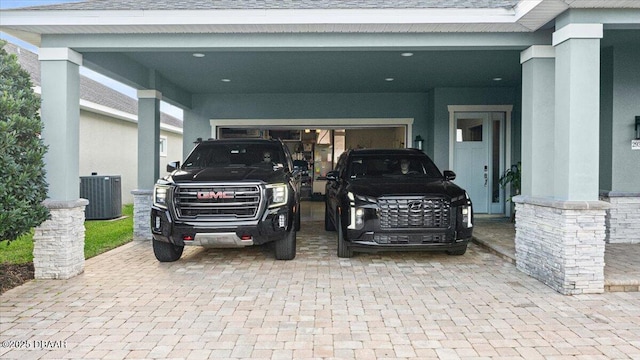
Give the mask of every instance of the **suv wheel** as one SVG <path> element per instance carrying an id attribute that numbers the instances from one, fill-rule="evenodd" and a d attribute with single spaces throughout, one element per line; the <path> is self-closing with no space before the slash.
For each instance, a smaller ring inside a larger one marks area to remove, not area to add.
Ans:
<path id="1" fill-rule="evenodd" d="M 341 219 L 340 215 L 336 213 L 337 225 L 337 253 L 338 257 L 343 258 L 351 258 L 353 255 L 353 250 L 350 249 L 344 235 L 344 231 L 342 226 Z"/>
<path id="2" fill-rule="evenodd" d="M 447 254 L 457 256 L 464 255 L 467 249 L 467 245 L 466 245 L 447 251 Z"/>
<path id="3" fill-rule="evenodd" d="M 167 242 L 158 241 L 154 239 L 152 240 L 154 253 L 158 261 L 163 262 L 173 262 L 179 259 L 183 252 L 184 247 L 175 245 Z"/>
<path id="4" fill-rule="evenodd" d="M 291 229 L 284 238 L 280 239 L 275 242 L 275 258 L 278 260 L 291 260 L 295 258 L 296 254 L 296 234 L 295 227 L 292 227 Z"/>

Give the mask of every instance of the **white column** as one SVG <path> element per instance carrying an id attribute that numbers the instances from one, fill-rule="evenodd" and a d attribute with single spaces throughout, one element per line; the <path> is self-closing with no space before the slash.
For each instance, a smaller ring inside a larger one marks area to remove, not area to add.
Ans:
<path id="1" fill-rule="evenodd" d="M 555 100 L 555 49 L 551 46 L 534 45 L 521 53 L 521 60 L 523 76 L 522 85 L 522 194 L 528 196 L 553 196 L 553 176 L 549 176 L 554 172 L 554 127 L 555 113 L 553 104 Z"/>
<path id="2" fill-rule="evenodd" d="M 89 201 L 79 198 L 79 159 L 80 83 L 79 68 L 82 63 L 82 55 L 68 48 L 41 48 L 39 54 L 41 69 L 41 83 L 42 95 L 41 115 L 44 125 L 42 137 L 48 149 L 45 159 L 45 166 L 47 174 L 48 190 L 48 198 L 44 203 L 51 213 L 51 218 L 36 228 L 34 232 L 33 260 L 36 279 L 67 279 L 83 272 L 85 263 L 84 252 L 85 235 L 84 220 L 84 210 Z"/>
<path id="3" fill-rule="evenodd" d="M 597 201 L 599 197 L 599 161 L 600 53 L 600 39 L 603 35 L 603 24 L 569 24 L 553 33 L 553 42 L 556 57 L 555 126 L 554 131 L 555 145 L 554 198 L 563 200 Z"/>

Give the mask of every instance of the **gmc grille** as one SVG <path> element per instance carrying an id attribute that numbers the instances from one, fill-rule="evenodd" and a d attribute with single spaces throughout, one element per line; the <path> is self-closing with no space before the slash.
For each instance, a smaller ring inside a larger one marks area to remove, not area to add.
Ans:
<path id="1" fill-rule="evenodd" d="M 380 227 L 384 229 L 397 228 L 447 228 L 450 224 L 450 202 L 443 198 L 403 197 L 382 197 L 378 199 Z"/>
<path id="2" fill-rule="evenodd" d="M 261 200 L 261 189 L 259 185 L 255 184 L 229 185 L 231 184 L 217 185 L 195 184 L 193 185 L 180 185 L 176 188 L 174 196 L 175 211 L 178 219 L 185 220 L 200 220 L 204 221 L 227 220 L 231 219 L 236 220 L 253 220 L 257 219 Z"/>

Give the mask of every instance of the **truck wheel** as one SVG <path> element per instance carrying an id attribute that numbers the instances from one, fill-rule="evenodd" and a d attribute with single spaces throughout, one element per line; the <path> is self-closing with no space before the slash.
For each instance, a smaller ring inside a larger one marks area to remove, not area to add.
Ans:
<path id="1" fill-rule="evenodd" d="M 297 208 L 298 210 L 295 216 L 295 229 L 296 231 L 300 231 L 301 227 L 301 217 L 300 206 L 299 203 Z"/>
<path id="2" fill-rule="evenodd" d="M 181 256 L 183 252 L 184 247 L 175 245 L 167 242 L 158 241 L 154 239 L 152 240 L 154 253 L 158 261 L 163 262 L 172 262 L 178 260 Z"/>
<path id="3" fill-rule="evenodd" d="M 345 239 L 344 232 L 339 214 L 336 214 L 337 224 L 337 256 L 341 258 L 351 258 L 353 255 L 353 250 L 350 249 L 346 240 Z"/>
<path id="4" fill-rule="evenodd" d="M 336 229 L 329 215 L 328 207 L 325 204 L 325 221 L 324 219 L 325 229 L 327 231 L 335 231 Z"/>
<path id="5" fill-rule="evenodd" d="M 457 256 L 464 255 L 467 249 L 467 245 L 465 245 L 465 246 L 453 249 L 454 250 L 447 251 L 447 254 Z"/>
<path id="6" fill-rule="evenodd" d="M 294 227 L 292 227 L 288 234 L 284 238 L 280 239 L 275 242 L 275 256 L 276 260 L 291 260 L 295 258 L 296 254 L 296 232 Z"/>

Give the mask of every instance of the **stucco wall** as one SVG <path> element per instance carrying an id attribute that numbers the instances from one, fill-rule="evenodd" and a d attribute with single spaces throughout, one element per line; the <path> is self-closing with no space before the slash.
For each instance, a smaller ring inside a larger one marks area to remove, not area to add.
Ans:
<path id="1" fill-rule="evenodd" d="M 121 175 L 122 204 L 133 203 L 133 197 L 130 192 L 137 188 L 137 124 L 132 122 L 118 119 L 82 110 L 80 117 L 80 143 L 79 176 L 88 176 L 95 172 L 101 175 Z M 162 177 L 166 173 L 166 162 L 182 159 L 182 135 L 162 130 L 160 136 L 166 136 L 168 144 L 167 157 L 160 157 L 160 173 Z"/>
<path id="2" fill-rule="evenodd" d="M 503 88 L 440 88 L 432 90 L 430 95 L 433 97 L 433 109 L 429 110 L 433 113 L 433 129 L 427 142 L 428 145 L 433 147 L 432 151 L 435 163 L 442 169 L 447 169 L 449 166 L 449 118 L 448 105 L 513 105 L 512 118 L 512 143 L 518 147 L 518 151 L 512 151 L 512 162 L 514 163 L 520 159 L 520 153 L 519 149 L 520 143 L 520 96 L 521 88 L 515 88 L 505 87 Z"/>
<path id="3" fill-rule="evenodd" d="M 195 95 L 193 99 L 194 110 L 185 113 L 184 136 L 186 140 L 184 146 L 185 150 L 191 148 L 191 140 L 200 137 L 207 138 L 210 134 L 209 119 L 229 119 L 233 118 L 244 119 L 258 118 L 262 119 L 307 118 L 414 118 L 414 123 L 412 131 L 414 137 L 420 135 L 426 139 L 425 152 L 434 157 L 437 165 L 443 168 L 448 167 L 448 118 L 447 105 L 475 104 L 480 105 L 514 104 L 514 118 L 519 118 L 518 89 L 510 88 L 474 89 L 452 89 L 437 89 L 429 94 L 422 93 L 320 94 L 226 94 Z M 433 109 L 429 108 L 430 103 L 434 105 Z"/>
<path id="4" fill-rule="evenodd" d="M 198 137 L 208 137 L 210 133 L 209 119 L 230 119 L 234 118 L 243 119 L 284 119 L 307 118 L 414 118 L 414 135 L 416 130 L 426 132 L 426 95 L 419 93 L 395 93 L 371 94 L 243 94 L 215 95 L 198 95 L 193 98 L 194 109 L 185 118 L 185 139 L 194 139 Z M 197 124 L 189 123 L 193 119 Z M 208 132 L 203 134 L 205 128 Z"/>
<path id="5" fill-rule="evenodd" d="M 620 192 L 640 192 L 640 150 L 631 150 L 631 142 L 635 133 L 635 116 L 640 116 L 640 67 L 637 62 L 640 57 L 640 49 L 636 47 L 616 46 L 613 52 L 613 89 L 611 136 L 612 170 L 611 189 Z"/>

